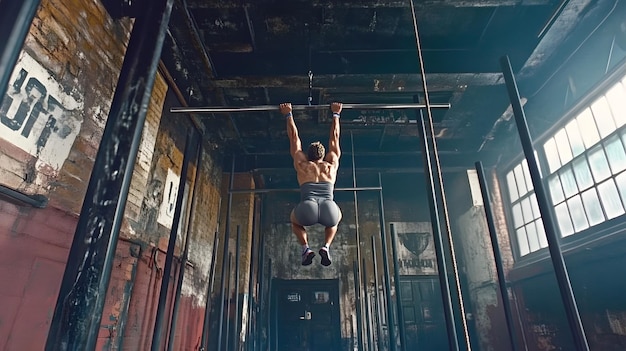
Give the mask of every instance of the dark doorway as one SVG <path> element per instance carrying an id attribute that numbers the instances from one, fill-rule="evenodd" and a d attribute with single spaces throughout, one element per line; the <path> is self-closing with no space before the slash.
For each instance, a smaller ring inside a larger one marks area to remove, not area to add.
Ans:
<path id="1" fill-rule="evenodd" d="M 405 323 L 406 350 L 445 350 L 449 349 L 445 320 L 443 313 L 443 306 L 440 291 L 438 277 L 412 276 L 402 276 L 400 282 L 402 305 Z"/>
<path id="2" fill-rule="evenodd" d="M 318 351 L 339 350 L 341 341 L 340 322 L 339 293 L 338 280 L 290 280 L 274 279 L 273 286 L 274 336 L 273 340 L 277 350 L 286 351 Z"/>

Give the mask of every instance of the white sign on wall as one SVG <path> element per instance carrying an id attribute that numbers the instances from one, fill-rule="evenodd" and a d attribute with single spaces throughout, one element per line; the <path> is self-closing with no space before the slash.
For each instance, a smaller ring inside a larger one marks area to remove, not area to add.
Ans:
<path id="1" fill-rule="evenodd" d="M 171 229 L 175 210 L 179 184 L 180 180 L 180 176 L 175 173 L 169 168 L 168 171 L 165 186 L 163 193 L 163 199 L 160 207 L 159 214 L 157 218 L 157 222 Z"/>
<path id="2" fill-rule="evenodd" d="M 393 222 L 395 231 L 398 239 L 398 262 L 400 274 L 405 275 L 432 275 L 437 274 L 437 267 L 436 256 L 433 239 L 431 222 Z"/>
<path id="3" fill-rule="evenodd" d="M 37 168 L 48 166 L 55 171 L 59 170 L 68 156 L 82 123 L 83 102 L 76 100 L 66 92 L 44 67 L 23 51 L 20 56 L 9 82 L 7 93 L 3 98 L 0 107 L 0 137 L 10 143 L 37 158 Z"/>

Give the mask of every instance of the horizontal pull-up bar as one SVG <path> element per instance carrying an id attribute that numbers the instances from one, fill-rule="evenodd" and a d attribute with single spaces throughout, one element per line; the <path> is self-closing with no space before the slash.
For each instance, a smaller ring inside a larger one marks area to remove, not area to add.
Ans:
<path id="1" fill-rule="evenodd" d="M 279 111 L 278 105 L 261 105 L 257 106 L 227 107 L 172 107 L 169 112 L 176 113 L 219 113 L 240 112 L 263 111 Z M 342 109 L 370 110 L 389 109 L 423 109 L 427 107 L 425 104 L 412 103 L 402 104 L 349 104 L 342 104 Z M 324 104 L 322 105 L 292 105 L 292 109 L 295 111 L 304 110 L 323 110 L 330 109 L 330 104 Z M 428 106 L 431 108 L 450 108 L 451 104 L 447 103 L 448 104 L 432 104 Z"/>
<path id="2" fill-rule="evenodd" d="M 255 193 L 259 193 L 282 192 L 298 192 L 301 190 L 298 188 L 287 188 L 285 189 L 234 189 L 229 191 L 230 194 Z M 378 191 L 382 190 L 382 187 L 350 187 L 346 188 L 335 188 L 334 191 L 363 191 L 378 190 Z"/>

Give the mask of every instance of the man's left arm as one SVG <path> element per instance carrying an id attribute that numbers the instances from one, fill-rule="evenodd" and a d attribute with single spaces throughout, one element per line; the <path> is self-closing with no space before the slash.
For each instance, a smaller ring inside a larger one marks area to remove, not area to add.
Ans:
<path id="1" fill-rule="evenodd" d="M 341 156 L 341 151 L 339 143 L 340 135 L 340 114 L 342 110 L 342 104 L 337 102 L 331 103 L 331 108 L 333 115 L 331 123 L 330 133 L 329 138 L 329 152 L 326 157 L 326 161 L 332 164 L 338 169 L 339 159 Z"/>

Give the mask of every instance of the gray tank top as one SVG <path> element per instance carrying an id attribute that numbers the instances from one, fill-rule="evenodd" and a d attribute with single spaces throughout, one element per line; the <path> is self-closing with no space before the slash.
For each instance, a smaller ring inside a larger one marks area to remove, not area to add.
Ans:
<path id="1" fill-rule="evenodd" d="M 329 200 L 333 200 L 333 196 L 334 184 L 330 182 L 305 182 L 300 186 L 301 198 L 301 202 L 308 199 L 321 200 L 319 199 Z"/>

